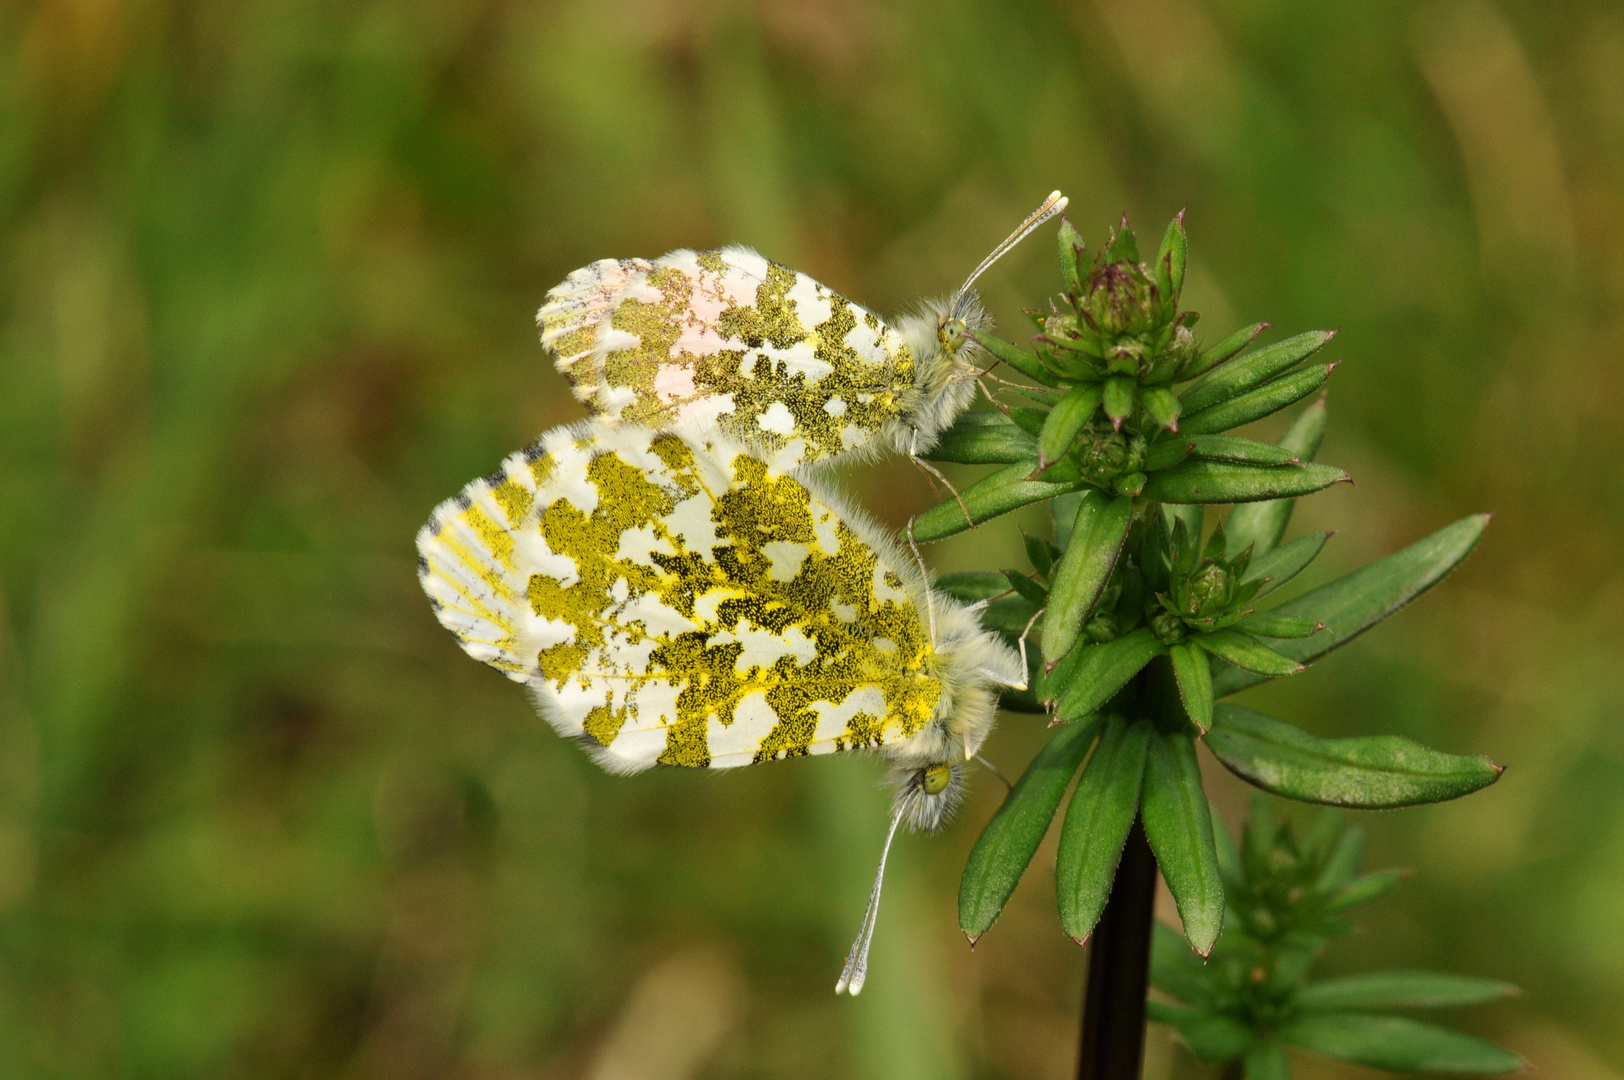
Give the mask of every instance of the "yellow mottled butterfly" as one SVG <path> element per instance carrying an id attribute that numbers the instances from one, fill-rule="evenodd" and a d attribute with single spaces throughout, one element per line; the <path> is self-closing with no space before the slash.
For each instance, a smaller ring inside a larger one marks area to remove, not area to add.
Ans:
<path id="1" fill-rule="evenodd" d="M 581 268 L 549 292 L 537 318 L 542 337 L 579 398 L 599 417 L 659 428 L 715 429 L 758 448 L 772 463 L 786 467 L 894 448 L 935 474 L 919 458 L 970 402 L 983 353 L 968 334 L 991 326 L 972 285 L 985 270 L 1039 225 L 1064 209 L 1067 200 L 1055 191 L 945 300 L 929 302 L 893 326 L 819 282 L 741 246 L 702 252 L 678 250 L 658 259 L 604 259 Z"/>
<path id="2" fill-rule="evenodd" d="M 1026 664 L 959 602 L 933 592 L 920 569 L 874 524 L 811 476 L 783 469 L 722 434 L 587 421 L 553 431 L 438 508 L 418 535 L 421 580 L 439 618 L 468 653 L 528 687 L 543 717 L 611 771 L 629 773 L 660 765 L 714 769 L 851 749 L 875 749 L 891 761 L 899 786 L 886 852 L 900 822 L 931 830 L 942 824 L 961 794 L 963 769 L 993 727 L 999 686 L 1024 686 Z M 837 990 L 861 990 L 886 861 L 883 854 L 867 914 Z"/>

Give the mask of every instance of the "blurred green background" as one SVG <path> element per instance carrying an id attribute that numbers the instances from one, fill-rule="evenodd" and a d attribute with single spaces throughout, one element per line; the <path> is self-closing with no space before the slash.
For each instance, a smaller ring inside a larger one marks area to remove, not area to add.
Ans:
<path id="1" fill-rule="evenodd" d="M 1624 579 L 1617 570 L 1624 516 L 1624 9 L 1614 0 L 1328 4 L 1297 0 L 581 2 L 294 0 L 49 0 L 0 5 L 0 1075 L 21 1077 L 1060 1078 L 1072 1071 L 1084 954 L 1059 934 L 1043 855 L 1002 920 L 972 954 L 955 929 L 956 874 L 1001 791 L 988 776 L 948 833 L 899 841 L 867 991 L 855 1002 L 832 995 L 886 824 L 876 759 L 794 761 L 726 775 L 605 776 L 535 719 L 518 688 L 460 653 L 417 589 L 412 535 L 436 503 L 547 428 L 582 415 L 536 342 L 532 318 L 546 288 L 592 259 L 744 241 L 885 313 L 949 288 L 1045 193 L 1059 186 L 1092 244 L 1126 210 L 1152 244 L 1173 212 L 1188 207 L 1194 307 L 1209 338 L 1258 317 L 1288 332 L 1339 325 L 1327 460 L 1358 480 L 1305 502 L 1294 529 L 1336 528 L 1322 574 L 1385 554 L 1468 512 L 1499 512 L 1479 552 L 1422 603 L 1304 676 L 1251 695 L 1320 734 L 1396 732 L 1509 764 L 1501 784 L 1453 805 L 1367 816 L 1374 864 L 1418 871 L 1325 958 L 1332 971 L 1433 965 L 1518 981 L 1527 995 L 1456 1019 L 1529 1057 L 1539 1076 L 1599 1080 L 1624 1075 Z M 1006 333 L 1055 285 L 1052 232 L 1047 229 L 984 281 Z M 895 460 L 845 477 L 892 524 L 934 501 L 920 476 Z M 1017 521 L 1009 518 L 931 552 L 939 569 L 1018 564 Z M 1044 737 L 1037 719 L 1007 716 L 988 753 L 1018 770 Z M 1148 1076 L 1206 1075 L 1163 1031 L 1151 1031 Z M 1220 769 L 1210 779 L 1219 810 L 1238 823 L 1244 791 Z M 1302 1077 L 1374 1076 L 1301 1059 Z"/>

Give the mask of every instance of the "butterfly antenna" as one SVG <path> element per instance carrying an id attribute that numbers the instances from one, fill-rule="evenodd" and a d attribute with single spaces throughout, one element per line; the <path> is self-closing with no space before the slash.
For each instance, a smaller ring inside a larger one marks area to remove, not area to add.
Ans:
<path id="1" fill-rule="evenodd" d="M 845 964 L 836 988 L 837 995 L 847 991 L 853 996 L 859 994 L 865 982 L 871 942 L 876 923 L 887 858 L 893 841 L 904 812 L 904 805 L 899 803 L 894 810 L 890 826 L 861 928 Z"/>
<path id="2" fill-rule="evenodd" d="M 927 617 L 932 648 L 936 648 L 938 644 L 934 614 L 933 591 L 926 566 L 913 535 L 914 518 L 910 518 L 906 531 L 909 545 L 919 566 L 924 587 Z"/>
<path id="3" fill-rule="evenodd" d="M 967 293 L 976 280 L 999 259 L 1019 243 L 1028 235 L 1051 217 L 1062 212 L 1067 207 L 1068 199 L 1057 190 L 1051 193 L 1046 200 L 1023 221 L 1021 225 L 993 250 L 969 276 L 955 294 L 955 298 Z"/>

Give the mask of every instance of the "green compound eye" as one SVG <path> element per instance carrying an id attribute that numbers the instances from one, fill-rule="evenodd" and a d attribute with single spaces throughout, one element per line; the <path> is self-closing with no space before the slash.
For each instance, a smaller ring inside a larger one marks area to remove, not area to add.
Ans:
<path id="1" fill-rule="evenodd" d="M 952 774 L 951 766 L 946 763 L 940 763 L 921 770 L 920 786 L 927 795 L 937 795 L 943 792 L 949 784 Z"/>

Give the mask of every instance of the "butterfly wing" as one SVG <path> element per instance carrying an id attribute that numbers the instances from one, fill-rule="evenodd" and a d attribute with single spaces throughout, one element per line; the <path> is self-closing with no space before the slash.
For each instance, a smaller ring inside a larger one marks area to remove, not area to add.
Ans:
<path id="1" fill-rule="evenodd" d="M 928 631 L 902 576 L 830 506 L 799 481 L 722 440 L 591 421 L 554 432 L 439 508 L 418 536 L 422 579 L 440 620 L 471 654 L 530 686 L 542 712 L 561 733 L 580 738 L 608 769 L 632 772 L 656 764 L 719 768 L 910 739 L 933 720 L 942 692 Z"/>
<path id="2" fill-rule="evenodd" d="M 897 331 L 874 315 L 808 276 L 769 261 L 748 248 L 732 247 L 716 252 L 675 251 L 658 260 L 603 260 L 578 270 L 551 291 L 537 316 L 543 342 L 554 352 L 558 368 L 572 381 L 576 395 L 602 417 L 655 427 L 713 427 L 765 451 L 774 464 L 789 467 L 869 448 L 915 402 L 913 355 Z"/>

